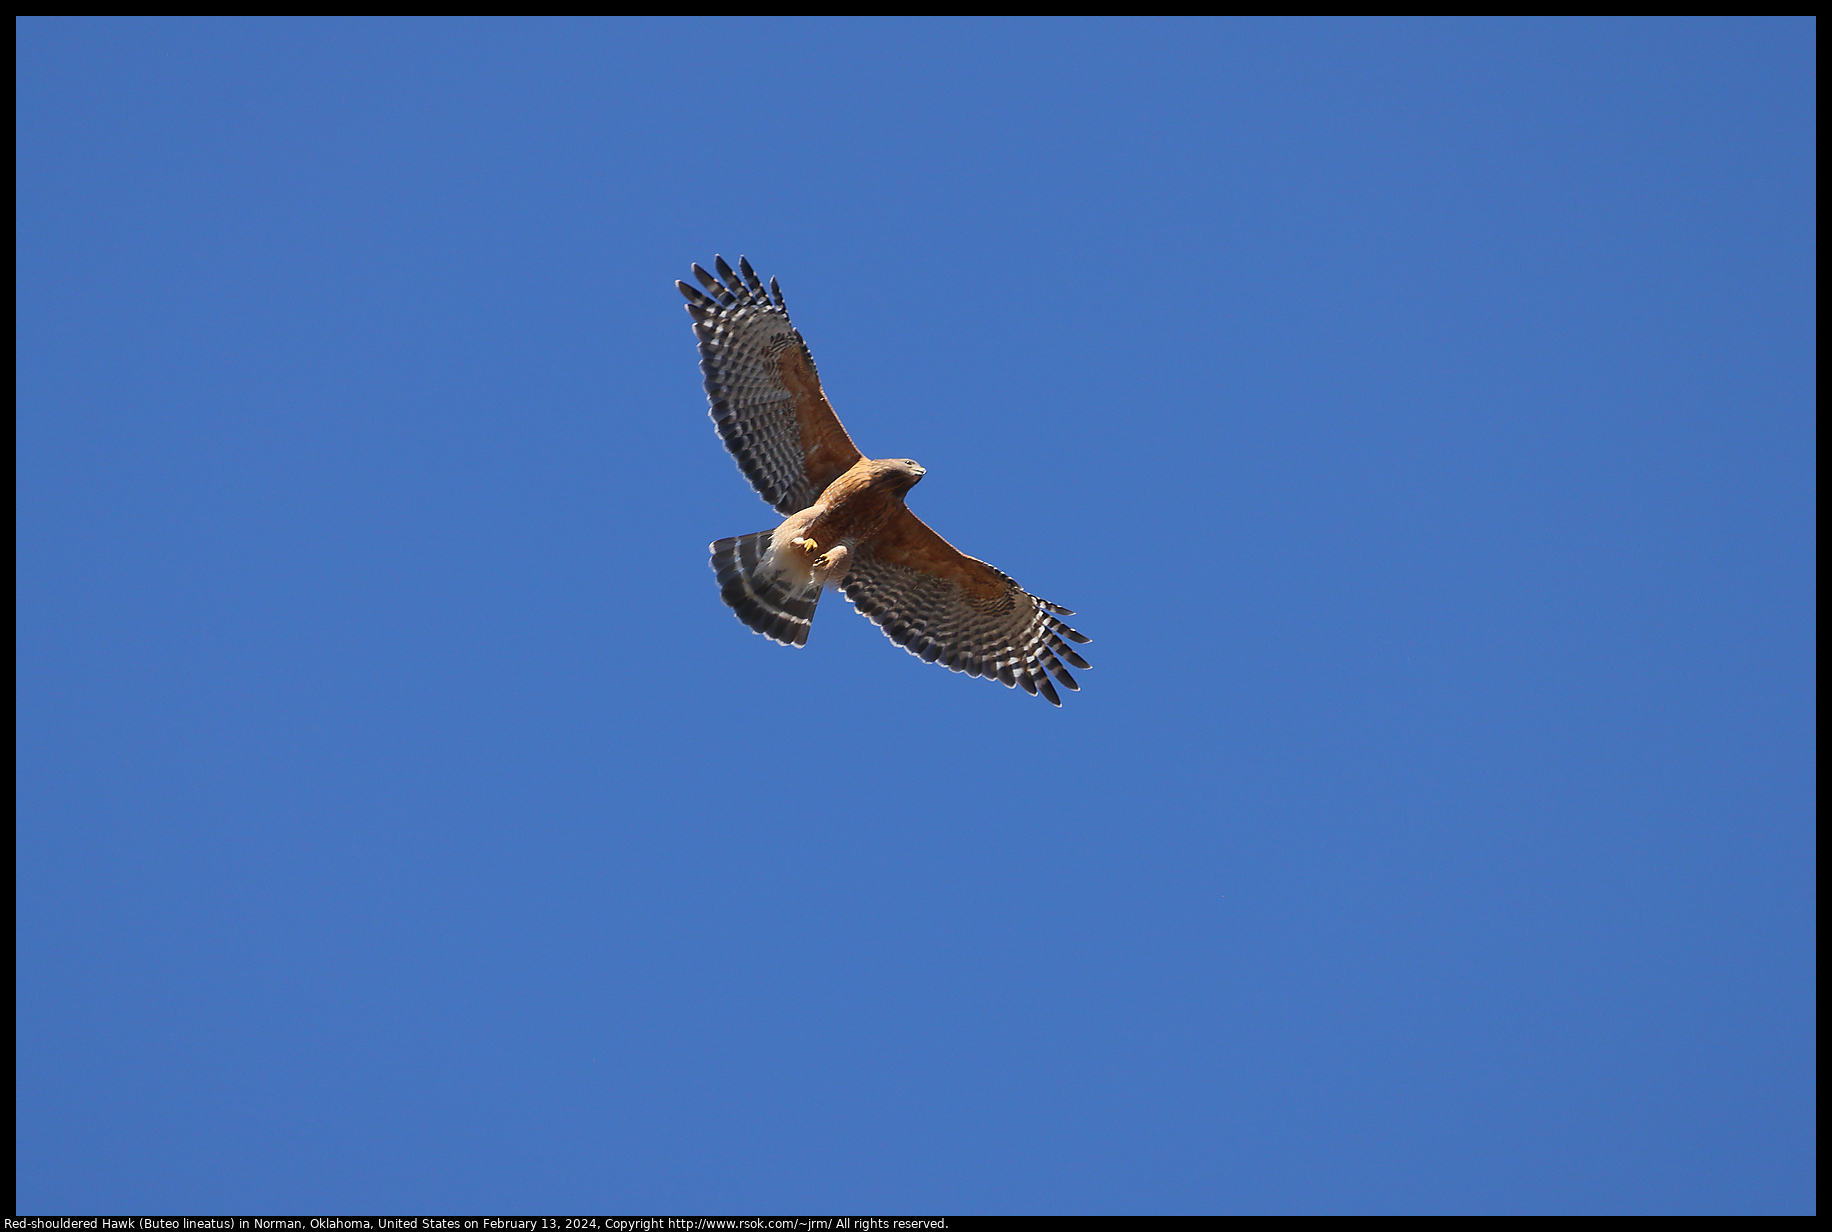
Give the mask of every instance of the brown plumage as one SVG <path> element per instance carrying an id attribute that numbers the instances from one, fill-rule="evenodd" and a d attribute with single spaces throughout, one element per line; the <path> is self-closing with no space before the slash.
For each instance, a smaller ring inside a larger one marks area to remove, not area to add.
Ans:
<path id="1" fill-rule="evenodd" d="M 788 316 L 780 288 L 772 278 L 767 293 L 747 260 L 736 271 L 716 257 L 717 276 L 692 266 L 703 290 L 679 281 L 699 342 L 712 419 L 722 439 L 760 495 L 786 517 L 777 528 L 712 544 L 712 562 L 725 600 L 749 627 L 787 645 L 805 645 L 822 586 L 837 587 L 893 640 L 925 660 L 1015 686 L 1060 705 L 1051 677 L 1068 689 L 1080 688 L 1063 663 L 1090 666 L 1067 643 L 1090 641 L 1057 618 L 1070 610 L 1032 596 L 1001 571 L 954 548 L 907 509 L 904 498 L 926 472 L 911 459 L 865 459 L 847 434 L 821 389 L 813 358 Z"/>

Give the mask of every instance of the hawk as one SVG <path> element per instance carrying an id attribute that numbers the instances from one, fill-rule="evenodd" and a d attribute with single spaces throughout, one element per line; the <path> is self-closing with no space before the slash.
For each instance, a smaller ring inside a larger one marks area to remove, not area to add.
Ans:
<path id="1" fill-rule="evenodd" d="M 712 419 L 722 440 L 758 493 L 785 518 L 776 528 L 718 541 L 709 546 L 723 599 L 749 628 L 785 645 L 804 646 L 823 587 L 837 588 L 893 641 L 925 661 L 1020 688 L 1061 706 L 1052 678 L 1069 690 L 1080 688 L 1063 661 L 1085 670 L 1089 665 L 1069 644 L 1091 640 L 1057 618 L 1073 612 L 1028 593 L 1000 570 L 960 552 L 914 515 L 904 500 L 926 471 L 911 459 L 866 459 L 847 434 L 822 391 L 811 353 L 789 319 L 780 287 L 772 278 L 767 292 L 748 261 L 741 257 L 737 271 L 715 257 L 716 277 L 695 263 L 691 269 L 704 290 L 677 281 L 694 323 Z"/>

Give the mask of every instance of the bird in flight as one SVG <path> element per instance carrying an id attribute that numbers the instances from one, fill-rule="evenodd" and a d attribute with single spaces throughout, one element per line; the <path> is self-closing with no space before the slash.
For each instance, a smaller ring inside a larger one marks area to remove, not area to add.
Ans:
<path id="1" fill-rule="evenodd" d="M 1080 688 L 1063 662 L 1085 669 L 1090 665 L 1068 644 L 1091 640 L 1057 618 L 1073 612 L 1027 593 L 1003 572 L 956 549 L 907 509 L 905 497 L 927 472 L 912 459 L 866 459 L 852 442 L 823 393 L 811 354 L 790 320 L 776 279 L 766 288 L 742 256 L 737 271 L 716 256 L 717 276 L 693 264 L 700 288 L 677 281 L 693 320 L 712 420 L 743 474 L 784 519 L 776 528 L 718 541 L 709 546 L 723 599 L 749 628 L 785 645 L 804 646 L 823 586 L 838 589 L 894 642 L 926 661 L 1017 687 L 1061 706 L 1052 678 L 1069 690 Z"/>

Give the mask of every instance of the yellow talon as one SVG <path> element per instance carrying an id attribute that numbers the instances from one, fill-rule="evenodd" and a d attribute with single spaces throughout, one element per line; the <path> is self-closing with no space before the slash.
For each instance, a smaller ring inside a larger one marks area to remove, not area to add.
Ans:
<path id="1" fill-rule="evenodd" d="M 799 538 L 792 540 L 792 544 L 798 547 L 808 554 L 812 554 L 819 550 L 819 546 L 817 542 L 810 538 Z"/>
<path id="2" fill-rule="evenodd" d="M 832 563 L 830 554 L 824 553 L 813 561 L 813 568 L 819 570 L 829 568 Z"/>

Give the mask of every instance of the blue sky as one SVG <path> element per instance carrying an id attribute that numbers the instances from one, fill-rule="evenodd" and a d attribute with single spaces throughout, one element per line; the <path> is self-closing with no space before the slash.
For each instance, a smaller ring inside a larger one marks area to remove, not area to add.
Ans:
<path id="1" fill-rule="evenodd" d="M 1812 21 L 29 21 L 18 29 L 18 1210 L 22 1212 L 634 1212 L 1805 1213 L 1812 1210 L 1814 27 Z M 917 457 L 929 471 L 911 506 L 952 541 L 1076 612 L 1094 667 L 1062 708 L 917 662 L 832 595 L 799 653 L 750 635 L 719 602 L 704 545 L 774 524 L 713 435 L 675 279 L 718 252 L 778 277 L 836 408 L 867 455 Z"/>

